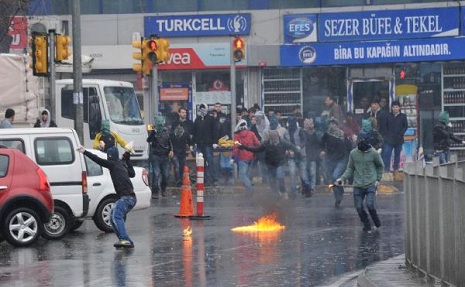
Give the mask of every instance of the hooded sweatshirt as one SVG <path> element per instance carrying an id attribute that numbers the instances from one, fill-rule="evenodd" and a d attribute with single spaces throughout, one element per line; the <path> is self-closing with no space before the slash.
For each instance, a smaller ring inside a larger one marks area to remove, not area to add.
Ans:
<path id="1" fill-rule="evenodd" d="M 353 185 L 356 187 L 365 188 L 369 186 L 374 184 L 376 181 L 380 181 L 382 177 L 384 169 L 384 165 L 380 154 L 376 152 L 372 147 L 365 151 L 361 151 L 357 147 L 350 152 L 348 164 L 345 172 L 341 177 L 343 180 L 351 178 L 353 175 L 354 180 Z"/>
<path id="2" fill-rule="evenodd" d="M 238 123 L 235 129 L 234 138 L 234 142 L 238 142 L 244 145 L 254 147 L 261 145 L 255 134 L 251 131 L 247 129 L 247 123 L 245 120 L 241 119 Z M 234 158 L 240 161 L 248 161 L 254 159 L 254 154 L 248 150 L 240 149 L 234 144 L 233 151 L 233 158 Z"/>
<path id="3" fill-rule="evenodd" d="M 450 147 L 451 141 L 453 141 L 460 144 L 463 140 L 455 136 L 448 126 L 449 122 L 449 114 L 446 112 L 441 112 L 438 121 L 435 126 L 433 132 L 433 146 L 436 151 L 447 151 Z"/>
<path id="4" fill-rule="evenodd" d="M 49 110 L 45 109 L 44 109 L 39 112 L 39 117 L 34 125 L 34 127 L 57 127 L 57 125 L 51 118 L 51 116 Z M 47 120 L 45 121 L 42 120 L 42 114 L 45 112 L 47 115 Z"/>

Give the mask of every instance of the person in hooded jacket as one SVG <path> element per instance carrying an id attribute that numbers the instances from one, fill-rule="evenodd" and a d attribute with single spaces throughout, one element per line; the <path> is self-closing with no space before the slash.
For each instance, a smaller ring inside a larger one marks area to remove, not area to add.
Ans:
<path id="1" fill-rule="evenodd" d="M 243 184 L 246 190 L 252 190 L 252 184 L 249 175 L 249 170 L 253 162 L 255 155 L 251 152 L 243 149 L 239 149 L 238 145 L 234 145 L 233 150 L 233 158 L 237 162 L 238 168 L 239 177 Z M 247 129 L 247 120 L 241 119 L 238 123 L 235 128 L 234 137 L 234 142 L 239 143 L 246 146 L 255 147 L 260 145 L 260 142 L 257 138 L 253 132 Z"/>
<path id="2" fill-rule="evenodd" d="M 433 144 L 435 152 L 435 155 L 439 157 L 439 163 L 444 164 L 450 161 L 450 145 L 452 141 L 458 143 L 465 144 L 465 141 L 455 136 L 453 132 L 449 129 L 449 115 L 447 111 L 440 112 L 439 118 L 434 128 L 433 133 Z"/>
<path id="3" fill-rule="evenodd" d="M 165 125 L 165 117 L 161 116 L 154 116 L 154 128 L 149 135 L 146 141 L 149 143 L 150 149 L 150 156 L 149 160 L 151 165 L 152 172 L 151 181 L 152 198 L 157 199 L 160 188 L 162 197 L 166 197 L 166 189 L 168 184 L 170 173 L 170 160 L 173 156 L 173 145 L 167 128 Z"/>
<path id="4" fill-rule="evenodd" d="M 354 186 L 353 194 L 355 207 L 360 219 L 364 226 L 363 230 L 367 232 L 371 231 L 372 227 L 365 210 L 363 202 L 366 197 L 366 206 L 377 229 L 381 226 L 380 220 L 377 213 L 376 206 L 376 191 L 383 174 L 384 166 L 381 156 L 370 144 L 370 134 L 363 132 L 361 132 L 358 137 L 358 146 L 350 152 L 349 159 L 346 170 L 341 177 L 336 180 L 337 185 L 341 185 L 348 179 L 354 177 L 353 187 Z"/>
<path id="5" fill-rule="evenodd" d="M 377 120 L 373 117 L 366 119 L 362 119 L 362 132 L 368 136 L 370 144 L 373 148 L 379 152 L 383 145 L 383 139 L 380 133 L 378 132 L 377 127 Z"/>
<path id="6" fill-rule="evenodd" d="M 34 127 L 57 127 L 57 125 L 54 120 L 51 119 L 50 113 L 47 109 L 43 109 L 40 114 L 40 119 L 39 117 L 34 125 Z"/>
<path id="7" fill-rule="evenodd" d="M 135 177 L 135 172 L 130 160 L 130 152 L 125 152 L 121 160 L 119 159 L 118 150 L 115 146 L 107 150 L 107 160 L 103 159 L 96 155 L 88 151 L 82 146 L 79 146 L 78 151 L 86 156 L 96 163 L 108 169 L 111 177 L 116 194 L 118 198 L 111 212 L 110 222 L 115 233 L 118 238 L 118 242 L 114 243 L 114 247 L 118 248 L 122 247 L 127 248 L 133 248 L 135 243 L 131 240 L 126 231 L 125 222 L 127 215 L 133 208 L 136 204 L 137 200 L 133 185 L 130 179 L 131 178 Z"/>
<path id="8" fill-rule="evenodd" d="M 291 115 L 288 119 L 288 128 L 284 134 L 284 139 L 292 143 L 298 148 L 300 152 L 300 156 L 298 157 L 295 156 L 292 151 L 288 151 L 288 161 L 290 178 L 291 190 L 291 196 L 294 197 L 296 196 L 298 191 L 297 174 L 300 173 L 300 179 L 302 183 L 302 194 L 308 194 L 311 188 L 306 167 L 307 163 L 306 152 L 306 134 L 301 128 L 298 124 L 298 119 Z"/>
<path id="9" fill-rule="evenodd" d="M 277 185 L 281 196 L 287 200 L 288 196 L 285 186 L 285 175 L 284 168 L 287 161 L 288 150 L 293 151 L 296 157 L 300 157 L 300 151 L 295 145 L 281 138 L 276 130 L 270 130 L 268 134 L 268 139 L 259 145 L 254 147 L 241 144 L 238 144 L 238 148 L 247 150 L 255 153 L 264 152 L 264 158 L 268 173 L 269 179 L 269 185 L 271 190 L 274 190 Z"/>
<path id="10" fill-rule="evenodd" d="M 93 149 L 98 149 L 106 153 L 109 148 L 115 147 L 118 143 L 122 147 L 131 152 L 133 152 L 132 147 L 116 132 L 110 130 L 110 120 L 102 120 L 101 125 L 101 130 L 96 135 L 93 144 Z"/>
<path id="11" fill-rule="evenodd" d="M 338 123 L 334 118 L 328 123 L 328 129 L 322 137 L 321 142 L 322 151 L 320 155 L 324 160 L 325 167 L 327 172 L 326 179 L 333 183 L 340 177 L 346 168 L 348 156 L 352 148 L 351 143 L 345 135 L 343 131 L 339 128 Z M 335 198 L 335 207 L 340 207 L 343 198 L 344 188 L 341 186 L 334 186 L 333 191 Z"/>

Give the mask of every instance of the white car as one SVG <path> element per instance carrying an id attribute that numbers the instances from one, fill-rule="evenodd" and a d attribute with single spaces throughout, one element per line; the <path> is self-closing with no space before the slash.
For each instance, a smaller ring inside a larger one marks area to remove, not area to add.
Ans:
<path id="1" fill-rule="evenodd" d="M 89 200 L 90 198 L 89 208 L 87 216 L 88 219 L 92 219 L 97 227 L 104 232 L 113 232 L 110 221 L 111 210 L 116 202 L 117 198 L 113 185 L 110 174 L 108 169 L 100 166 L 87 157 L 85 157 L 87 172 L 87 181 Z M 134 166 L 135 173 L 135 177 L 131 179 L 137 199 L 137 203 L 133 210 L 139 210 L 148 208 L 150 206 L 151 198 L 151 191 L 148 185 L 148 174 L 145 168 Z M 106 154 L 97 150 L 86 149 L 104 159 L 108 158 Z M 76 221 L 70 230 L 75 230 L 81 226 L 84 220 L 81 219 Z"/>

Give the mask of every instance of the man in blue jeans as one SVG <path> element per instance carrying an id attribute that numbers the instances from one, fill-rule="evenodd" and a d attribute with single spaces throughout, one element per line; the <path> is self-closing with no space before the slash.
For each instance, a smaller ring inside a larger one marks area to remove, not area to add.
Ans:
<path id="1" fill-rule="evenodd" d="M 119 240 L 113 246 L 117 248 L 123 247 L 126 248 L 133 248 L 134 244 L 126 232 L 125 223 L 126 217 L 135 205 L 137 201 L 133 186 L 130 178 L 135 177 L 135 172 L 130 160 L 130 156 L 129 152 L 124 152 L 122 160 L 119 160 L 118 155 L 118 150 L 116 147 L 112 147 L 107 150 L 107 160 L 101 158 L 93 153 L 86 151 L 82 145 L 78 150 L 78 151 L 88 157 L 99 165 L 109 169 L 115 191 L 119 199 L 116 201 L 111 213 L 111 224 Z"/>
<path id="2" fill-rule="evenodd" d="M 366 205 L 376 228 L 380 228 L 381 224 L 376 209 L 376 201 L 377 187 L 383 175 L 384 165 L 381 157 L 377 151 L 371 147 L 369 134 L 363 132 L 359 134 L 357 147 L 350 152 L 348 165 L 344 173 L 340 178 L 336 180 L 336 184 L 341 185 L 345 181 L 353 176 L 354 180 L 353 184 L 354 188 L 353 194 L 354 198 L 354 204 L 358 214 L 364 226 L 363 230 L 371 233 L 372 227 L 362 203 L 366 197 Z"/>

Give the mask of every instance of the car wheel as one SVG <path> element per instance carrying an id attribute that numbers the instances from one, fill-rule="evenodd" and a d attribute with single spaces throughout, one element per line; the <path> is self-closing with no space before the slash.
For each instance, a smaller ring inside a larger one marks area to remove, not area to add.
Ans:
<path id="1" fill-rule="evenodd" d="M 94 222 L 97 227 L 101 230 L 107 233 L 109 233 L 113 232 L 113 229 L 110 222 L 111 212 L 113 208 L 116 201 L 116 199 L 112 198 L 108 198 L 104 200 L 99 204 L 99 205 L 94 216 Z"/>
<path id="2" fill-rule="evenodd" d="M 66 235 L 69 230 L 71 226 L 71 217 L 66 209 L 60 206 L 55 206 L 53 214 L 49 222 L 44 224 L 44 230 L 42 234 L 42 237 L 53 240 L 60 239 Z"/>
<path id="3" fill-rule="evenodd" d="M 70 229 L 70 232 L 72 232 L 80 228 L 84 222 L 84 219 L 79 219 L 75 220 L 75 221 L 73 225 Z"/>
<path id="4" fill-rule="evenodd" d="M 31 245 L 33 243 L 37 240 L 41 232 L 42 221 L 38 215 L 35 211 L 29 208 L 24 207 L 20 207 L 13 210 L 9 212 L 5 219 L 3 230 L 3 235 L 8 242 L 14 246 L 19 247 Z"/>

